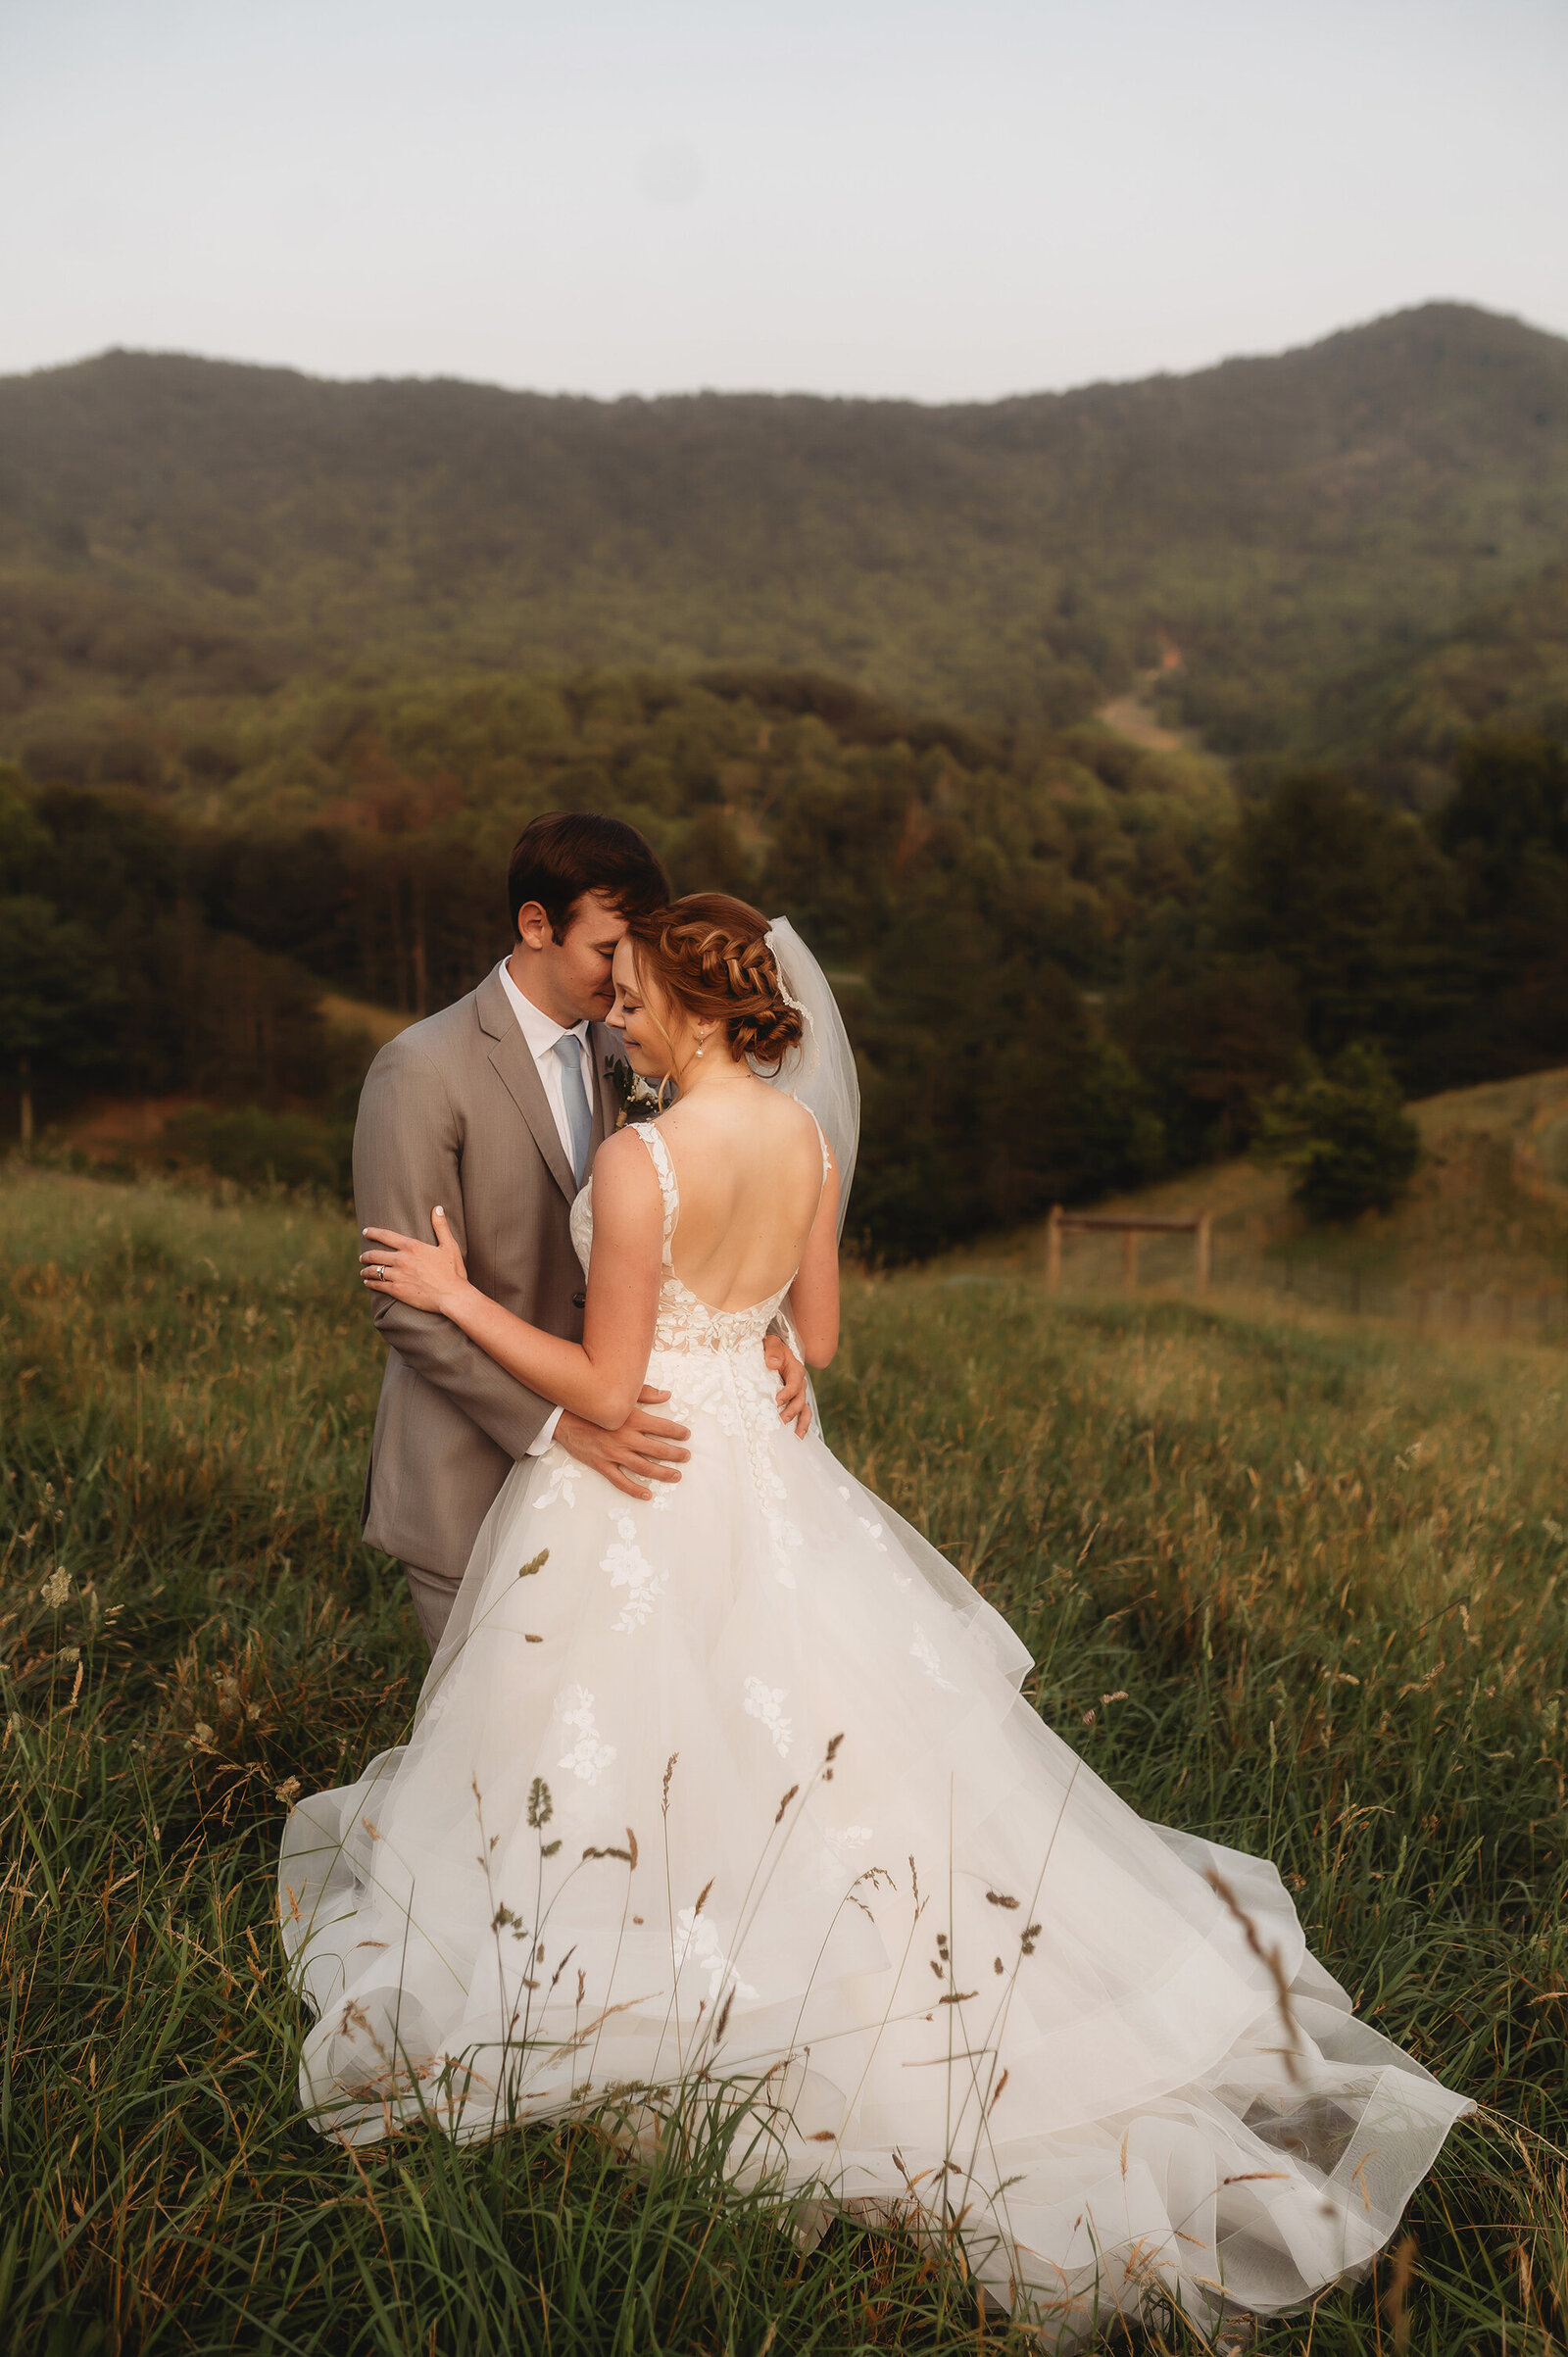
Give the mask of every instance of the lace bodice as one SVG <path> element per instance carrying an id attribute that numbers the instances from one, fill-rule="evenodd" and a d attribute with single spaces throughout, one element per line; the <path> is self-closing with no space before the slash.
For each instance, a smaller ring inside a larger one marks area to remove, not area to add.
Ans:
<path id="1" fill-rule="evenodd" d="M 768 1333 L 794 1279 L 757 1302 L 735 1310 L 716 1309 L 702 1301 L 674 1273 L 671 1254 L 672 1242 L 679 1215 L 678 1185 L 666 1141 L 653 1122 L 633 1125 L 649 1152 L 658 1175 L 662 1204 L 662 1280 L 659 1297 L 654 1343 L 655 1350 L 739 1351 L 755 1346 Z M 585 1273 L 589 1267 L 593 1230 L 592 1179 L 575 1198 L 569 1218 L 572 1243 Z M 824 1181 L 829 1166 L 825 1139 L 822 1144 Z"/>

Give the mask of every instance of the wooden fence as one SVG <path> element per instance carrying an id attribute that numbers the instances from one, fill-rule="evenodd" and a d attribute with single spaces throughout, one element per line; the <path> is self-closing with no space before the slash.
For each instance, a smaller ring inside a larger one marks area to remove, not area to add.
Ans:
<path id="1" fill-rule="evenodd" d="M 1062 1236 L 1069 1233 L 1121 1233 L 1123 1281 L 1129 1291 L 1136 1290 L 1138 1275 L 1138 1242 L 1142 1234 L 1191 1233 L 1195 1240 L 1195 1274 L 1197 1291 L 1201 1294 L 1207 1291 L 1211 1268 L 1211 1214 L 1206 1208 L 1189 1215 L 1150 1216 L 1069 1213 L 1054 1204 L 1047 1223 L 1047 1285 L 1054 1292 L 1060 1283 Z"/>

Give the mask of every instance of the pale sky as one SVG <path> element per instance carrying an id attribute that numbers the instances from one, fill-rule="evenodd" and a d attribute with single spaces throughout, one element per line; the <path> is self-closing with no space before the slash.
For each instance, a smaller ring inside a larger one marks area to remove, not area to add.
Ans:
<path id="1" fill-rule="evenodd" d="M 1433 297 L 1468 300 L 1568 332 L 1568 0 L 0 0 L 0 372 L 32 369 L 120 345 L 279 363 L 334 376 L 441 374 L 601 395 L 719 388 L 976 399 L 1204 365 L 1236 352 L 1275 351 Z"/>

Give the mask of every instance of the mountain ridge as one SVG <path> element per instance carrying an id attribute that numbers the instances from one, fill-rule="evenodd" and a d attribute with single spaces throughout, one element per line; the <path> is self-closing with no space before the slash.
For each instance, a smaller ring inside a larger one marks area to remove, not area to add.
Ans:
<path id="1" fill-rule="evenodd" d="M 1080 719 L 1174 643 L 1182 665 L 1163 693 L 1219 750 L 1268 759 L 1309 747 L 1324 682 L 1402 659 L 1540 574 L 1568 545 L 1568 339 L 1470 306 L 1433 303 L 1277 355 L 1233 357 L 1199 370 L 949 406 L 805 394 L 690 394 L 600 400 L 435 378 L 320 379 L 283 368 L 120 351 L 0 382 L 0 742 L 24 751 L 30 722 L 89 701 L 268 693 L 301 672 L 469 663 L 514 670 L 649 664 L 690 671 L 729 662 L 814 665 L 914 709 L 1019 727 Z"/>
<path id="2" fill-rule="evenodd" d="M 1234 370 L 1268 368 L 1399 334 L 1417 323 L 1481 322 L 1490 330 L 1513 331 L 1526 345 L 1568 346 L 1568 334 L 1539 325 L 1516 313 L 1499 312 L 1460 298 L 1436 297 L 1370 317 L 1275 351 L 1237 351 L 1191 368 L 1156 368 L 1128 376 L 1095 376 L 1067 386 L 937 401 L 910 395 L 822 392 L 800 386 L 769 389 L 705 386 L 649 394 L 632 391 L 611 395 L 509 385 L 493 378 L 435 373 L 374 371 L 361 376 L 318 371 L 290 363 L 206 355 L 181 348 L 116 344 L 70 359 L 0 373 L 0 389 L 71 376 L 109 362 L 189 363 L 194 368 L 351 391 L 370 386 L 460 387 L 483 394 L 597 410 L 665 406 L 709 400 L 768 403 L 800 401 L 846 408 L 903 409 L 929 415 L 973 415 L 1163 385 L 1192 385 Z"/>

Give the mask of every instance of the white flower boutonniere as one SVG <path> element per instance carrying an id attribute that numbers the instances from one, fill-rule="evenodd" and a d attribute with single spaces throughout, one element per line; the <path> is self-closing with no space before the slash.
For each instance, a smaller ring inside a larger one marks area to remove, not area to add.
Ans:
<path id="1" fill-rule="evenodd" d="M 620 1110 L 616 1124 L 617 1130 L 629 1121 L 642 1121 L 655 1117 L 663 1107 L 664 1094 L 662 1088 L 635 1072 L 625 1059 L 606 1057 L 605 1072 L 614 1087 L 620 1102 Z"/>

